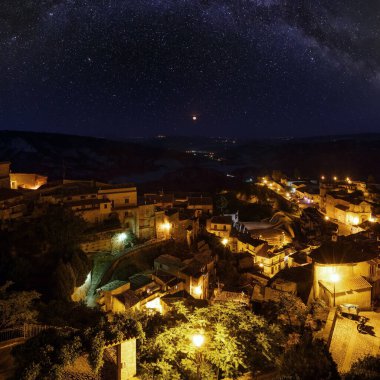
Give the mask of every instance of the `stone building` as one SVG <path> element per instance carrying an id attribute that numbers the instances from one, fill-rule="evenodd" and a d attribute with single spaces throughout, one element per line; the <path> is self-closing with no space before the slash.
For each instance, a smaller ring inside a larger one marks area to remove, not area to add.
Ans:
<path id="1" fill-rule="evenodd" d="M 313 288 L 314 298 L 323 298 L 331 307 L 334 303 L 334 296 L 336 305 L 344 303 L 358 304 L 361 308 L 369 308 L 373 298 L 379 296 L 380 284 L 380 271 L 379 267 L 380 261 L 378 257 L 377 244 L 366 240 L 355 241 L 355 234 L 348 237 L 341 237 L 336 241 L 331 241 L 323 244 L 310 254 L 314 264 L 314 277 Z"/>

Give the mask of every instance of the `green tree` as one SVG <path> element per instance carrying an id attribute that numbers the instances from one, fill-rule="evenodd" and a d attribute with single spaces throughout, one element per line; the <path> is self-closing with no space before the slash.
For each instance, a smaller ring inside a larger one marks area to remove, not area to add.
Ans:
<path id="1" fill-rule="evenodd" d="M 380 375 L 380 355 L 374 356 L 370 356 L 368 355 L 359 359 L 353 363 L 349 372 L 344 376 L 344 380 L 375 380 L 379 379 Z"/>
<path id="2" fill-rule="evenodd" d="M 40 294 L 34 291 L 26 292 L 28 291 L 12 291 L 9 289 L 13 283 L 9 281 L 2 286 L 0 286 L 0 329 L 9 328 L 19 326 L 25 323 L 32 323 L 36 322 L 38 314 L 34 307 L 35 301 L 40 298 Z"/>
<path id="3" fill-rule="evenodd" d="M 49 205 L 41 217 L 35 219 L 33 223 L 22 221 L 14 226 L 13 230 L 5 234 L 0 235 L 0 277 L 14 281 L 19 289 L 26 290 L 37 290 L 46 297 L 69 299 L 75 287 L 82 285 L 91 267 L 91 263 L 80 249 L 80 244 L 83 232 L 86 225 L 84 220 L 62 206 Z"/>
<path id="4" fill-rule="evenodd" d="M 187 307 L 182 303 L 177 303 L 169 318 L 171 322 L 164 331 L 152 338 L 152 342 L 147 342 L 148 351 L 142 352 L 141 367 L 147 371 L 154 372 L 157 379 L 175 378 L 182 379 L 193 378 L 199 369 L 202 379 L 213 379 L 217 376 L 236 376 L 247 370 L 255 371 L 272 367 L 279 353 L 282 342 L 282 336 L 279 328 L 274 325 L 269 325 L 263 318 L 252 313 L 242 305 L 233 302 L 213 304 L 207 307 L 191 309 Z M 192 343 L 192 337 L 196 334 L 203 334 L 205 338 L 204 345 L 198 348 Z"/>
<path id="5" fill-rule="evenodd" d="M 34 338 L 27 341 L 24 345 L 18 346 L 13 350 L 13 354 L 16 360 L 17 368 L 15 375 L 15 379 L 22 380 L 31 380 L 37 379 L 42 380 L 55 379 L 59 380 L 63 379 L 63 371 L 65 366 L 72 363 L 82 352 L 82 345 L 80 337 L 73 332 L 54 329 L 49 329 L 42 332 Z"/>
<path id="6" fill-rule="evenodd" d="M 102 317 L 97 319 L 97 324 L 86 329 L 75 329 L 70 327 L 58 328 L 52 328 L 44 331 L 27 341 L 24 345 L 18 346 L 14 349 L 12 353 L 15 359 L 16 369 L 15 379 L 28 380 L 37 379 L 41 380 L 56 379 L 62 379 L 65 366 L 75 361 L 80 355 L 87 354 L 89 363 L 94 372 L 98 372 L 103 366 L 103 355 L 106 344 L 113 343 L 133 338 L 143 338 L 143 334 L 140 323 L 124 315 L 115 315 L 112 321 L 108 321 L 104 312 Z"/>

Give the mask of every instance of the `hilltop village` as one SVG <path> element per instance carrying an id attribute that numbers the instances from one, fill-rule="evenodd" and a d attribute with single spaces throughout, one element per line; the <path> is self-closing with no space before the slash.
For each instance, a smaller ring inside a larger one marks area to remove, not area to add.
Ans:
<path id="1" fill-rule="evenodd" d="M 88 180 L 71 180 L 49 181 L 47 177 L 34 173 L 12 173 L 10 162 L 1 162 L 0 167 L 0 228 L 3 237 L 17 233 L 27 225 L 43 223 L 47 215 L 55 241 L 47 244 L 53 246 L 61 237 L 61 233 L 70 235 L 70 223 L 58 230 L 57 215 L 69 215 L 81 221 L 77 256 L 58 260 L 57 268 L 52 264 L 45 268 L 54 268 L 54 279 L 44 272 L 43 255 L 34 252 L 32 261 L 41 271 L 27 271 L 30 281 L 10 269 L 19 253 L 16 243 L 1 247 L 3 267 L 2 277 L 17 284 L 18 277 L 26 284 L 20 290 L 35 290 L 50 297 L 56 282 L 64 283 L 53 295 L 63 294 L 66 301 L 81 303 L 84 307 L 102 311 L 112 320 L 116 315 L 148 312 L 169 315 L 177 302 L 194 307 L 234 303 L 256 313 L 264 313 L 266 305 L 289 299 L 292 308 L 298 301 L 305 310 L 317 301 L 323 303 L 323 312 L 313 333 L 327 345 L 341 373 L 348 372 L 355 358 L 376 352 L 377 343 L 356 341 L 351 343 L 359 353 L 342 355 L 341 343 L 354 327 L 355 320 L 341 318 L 341 305 L 353 305 L 357 314 L 365 315 L 373 329 L 380 335 L 380 319 L 376 311 L 380 298 L 380 260 L 379 256 L 380 226 L 380 185 L 344 177 L 322 175 L 316 180 L 292 179 L 275 171 L 270 175 L 257 178 L 245 178 L 239 189 L 224 189 L 215 193 L 167 192 L 162 189 L 154 193 L 141 193 L 134 184 L 111 184 Z M 120 369 L 122 354 L 118 360 L 120 378 L 127 379 L 137 374 L 136 359 L 126 359 L 128 371 Z M 7 252 L 11 252 L 13 259 L 8 262 Z M 136 349 L 134 345 L 131 349 L 136 357 Z M 41 250 L 50 250 L 44 245 Z"/>

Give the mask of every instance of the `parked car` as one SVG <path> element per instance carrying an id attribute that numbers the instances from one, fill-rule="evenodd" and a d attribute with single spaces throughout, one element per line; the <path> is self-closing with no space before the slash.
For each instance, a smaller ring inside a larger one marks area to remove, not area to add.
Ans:
<path id="1" fill-rule="evenodd" d="M 359 305 L 353 304 L 340 304 L 342 305 L 338 305 L 337 310 L 338 314 L 349 319 L 352 319 L 359 320 L 359 314 L 360 310 L 359 309 Z"/>

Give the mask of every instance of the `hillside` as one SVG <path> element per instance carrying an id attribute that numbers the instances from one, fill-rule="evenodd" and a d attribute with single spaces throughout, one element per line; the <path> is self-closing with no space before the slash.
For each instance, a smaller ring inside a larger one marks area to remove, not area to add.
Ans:
<path id="1" fill-rule="evenodd" d="M 91 137 L 42 133 L 0 131 L 0 161 L 11 161 L 13 172 L 36 172 L 47 175 L 52 179 L 70 178 L 77 179 L 86 178 L 117 182 L 135 182 L 141 184 L 145 183 L 147 188 L 182 188 L 192 190 L 220 188 L 227 184 L 226 173 L 234 173 L 238 178 L 250 175 L 254 176 L 271 173 L 275 169 L 280 170 L 292 177 L 296 169 L 302 176 L 318 178 L 321 174 L 344 176 L 366 180 L 371 174 L 380 182 L 380 135 L 375 134 L 295 139 L 242 140 L 234 142 L 211 138 L 171 137 L 163 140 L 147 139 L 117 141 Z M 206 148 L 224 158 L 223 163 L 184 153 L 189 147 L 200 150 Z M 235 181 L 227 180 L 232 185 Z"/>
<path id="2" fill-rule="evenodd" d="M 0 161 L 11 161 L 13 172 L 37 172 L 41 174 L 48 175 L 50 179 L 73 178 L 73 179 L 88 178 L 111 181 L 122 181 L 130 177 L 147 174 L 147 180 L 153 174 L 170 172 L 194 163 L 194 160 L 185 154 L 156 147 L 149 147 L 132 142 L 116 141 L 91 137 L 43 133 L 0 131 Z"/>

